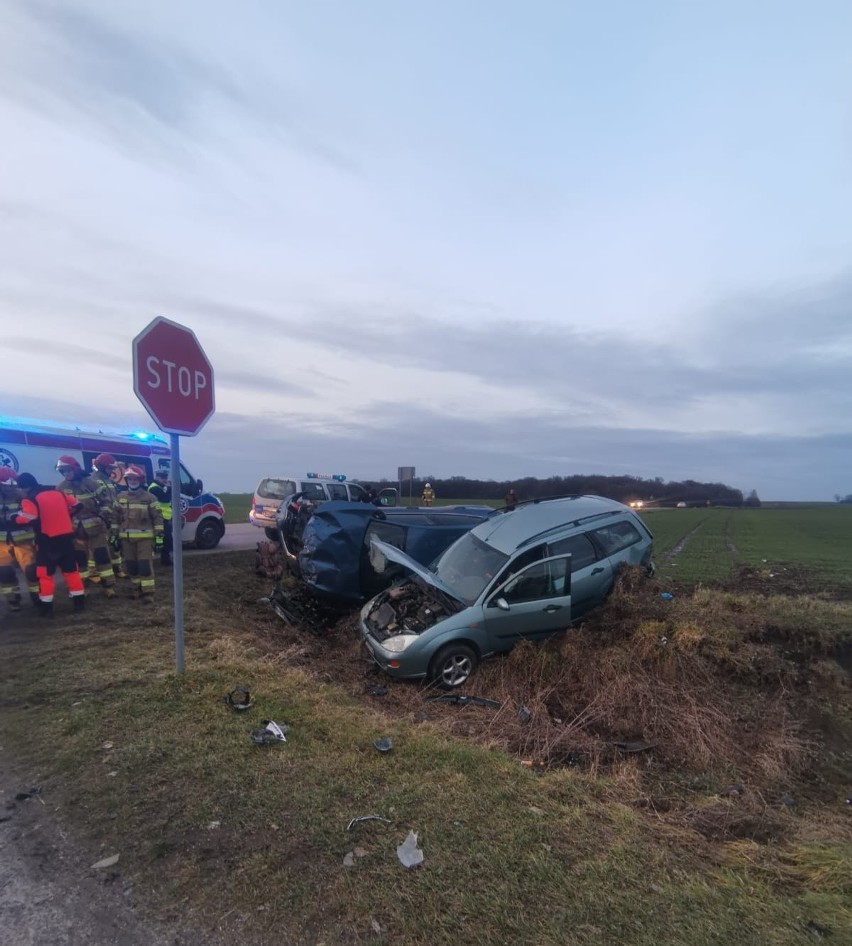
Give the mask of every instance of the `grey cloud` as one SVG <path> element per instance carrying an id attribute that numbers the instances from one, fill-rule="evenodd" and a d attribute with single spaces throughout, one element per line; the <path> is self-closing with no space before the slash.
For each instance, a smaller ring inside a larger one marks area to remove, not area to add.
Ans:
<path id="1" fill-rule="evenodd" d="M 204 108 L 209 102 L 255 124 L 256 128 L 279 139 L 284 145 L 345 172 L 358 171 L 358 162 L 314 129 L 311 110 L 268 79 L 245 77 L 223 63 L 212 63 L 186 51 L 178 40 L 130 32 L 70 4 L 31 0 L 17 7 L 44 44 L 31 44 L 28 57 L 0 76 L 0 92 L 44 111 L 55 112 L 58 106 L 95 121 L 133 154 L 150 153 L 157 143 L 151 138 L 152 126 L 166 136 L 159 144 L 181 142 L 182 146 L 196 152 L 210 117 Z M 124 139 L 127 129 L 139 123 L 140 118 L 147 119 L 143 134 L 126 143 Z"/>
<path id="2" fill-rule="evenodd" d="M 69 366 L 80 383 L 85 383 L 86 377 L 85 372 L 87 368 L 96 368 L 110 371 L 117 374 L 125 375 L 130 361 L 129 351 L 126 364 L 119 362 L 114 355 L 76 344 L 59 340 L 51 340 L 43 338 L 36 340 L 32 337 L 17 337 L 13 336 L 4 338 L 4 345 L 7 349 L 18 352 L 23 356 L 40 359 L 46 355 L 55 356 L 64 364 Z M 69 333 L 73 338 L 73 329 Z"/>
<path id="3" fill-rule="evenodd" d="M 216 369 L 215 379 L 217 387 L 225 386 L 264 393 L 273 392 L 277 395 L 286 394 L 294 396 L 308 396 L 311 391 L 298 385 L 293 384 L 281 377 L 275 377 L 251 371 L 241 371 L 225 369 Z"/>

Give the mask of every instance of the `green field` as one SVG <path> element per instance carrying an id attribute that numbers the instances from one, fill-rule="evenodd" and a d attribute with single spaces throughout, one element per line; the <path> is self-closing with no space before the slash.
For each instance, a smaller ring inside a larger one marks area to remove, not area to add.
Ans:
<path id="1" fill-rule="evenodd" d="M 676 581 L 699 582 L 725 581 L 733 577 L 741 566 L 751 566 L 771 571 L 795 564 L 804 567 L 834 585 L 852 589 L 852 506 L 838 505 L 817 507 L 774 509 L 662 509 L 645 512 L 642 517 L 654 535 L 655 559 L 660 576 Z"/>

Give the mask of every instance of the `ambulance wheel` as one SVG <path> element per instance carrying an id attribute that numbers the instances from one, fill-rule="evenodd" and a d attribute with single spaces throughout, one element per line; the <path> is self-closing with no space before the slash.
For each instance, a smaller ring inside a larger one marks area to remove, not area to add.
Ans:
<path id="1" fill-rule="evenodd" d="M 196 535 L 195 544 L 197 549 L 207 550 L 215 548 L 218 544 L 225 530 L 218 521 L 213 519 L 207 519 L 200 524 L 197 530 Z"/>

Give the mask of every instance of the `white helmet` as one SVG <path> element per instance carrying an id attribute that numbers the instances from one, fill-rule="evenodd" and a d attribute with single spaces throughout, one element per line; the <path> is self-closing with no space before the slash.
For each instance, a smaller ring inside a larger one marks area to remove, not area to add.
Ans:
<path id="1" fill-rule="evenodd" d="M 427 482 L 424 488 L 430 489 L 431 488 L 431 484 Z"/>

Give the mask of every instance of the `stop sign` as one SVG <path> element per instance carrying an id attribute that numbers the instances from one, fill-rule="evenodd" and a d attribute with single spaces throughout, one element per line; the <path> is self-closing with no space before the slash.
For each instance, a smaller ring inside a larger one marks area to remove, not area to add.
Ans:
<path id="1" fill-rule="evenodd" d="M 133 340 L 133 361 L 134 391 L 160 429 L 167 433 L 190 436 L 196 435 L 215 411 L 213 369 L 194 333 L 186 327 L 162 317 L 157 317 Z"/>

